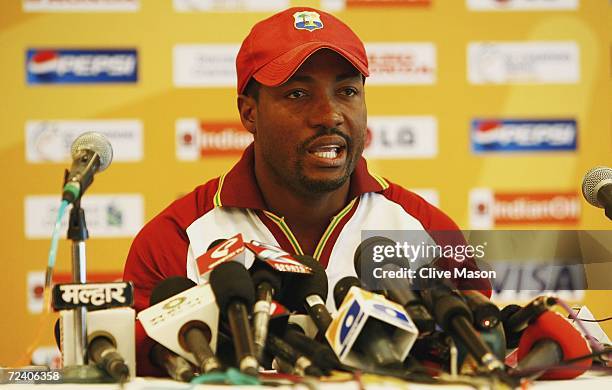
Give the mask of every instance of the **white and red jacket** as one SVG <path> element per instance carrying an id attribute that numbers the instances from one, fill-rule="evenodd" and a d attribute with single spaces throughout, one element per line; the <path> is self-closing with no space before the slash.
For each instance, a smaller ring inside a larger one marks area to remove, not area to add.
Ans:
<path id="1" fill-rule="evenodd" d="M 303 254 L 299 244 L 282 217 L 275 215 L 267 210 L 254 175 L 253 144 L 245 150 L 241 159 L 229 172 L 198 187 L 192 192 L 176 201 L 145 225 L 133 242 L 124 268 L 124 280 L 133 282 L 135 287 L 135 309 L 139 311 L 149 306 L 149 299 L 152 289 L 161 281 L 171 276 L 186 276 L 195 281 L 199 281 L 196 259 L 203 254 L 214 240 L 233 236 L 241 232 L 245 241 L 255 240 L 279 246 L 290 253 Z M 448 216 L 416 194 L 368 172 L 365 159 L 361 158 L 351 177 L 349 195 L 350 202 L 333 218 L 320 240 L 313 256 L 326 268 L 331 292 L 337 280 L 348 275 L 354 275 L 353 255 L 361 240 L 361 230 L 424 230 L 428 232 L 458 230 L 457 226 Z M 150 363 L 148 356 L 152 343 L 138 322 L 136 332 L 137 372 L 138 376 L 158 376 L 163 374 Z M 490 286 L 485 282 L 477 288 L 490 294 Z"/>

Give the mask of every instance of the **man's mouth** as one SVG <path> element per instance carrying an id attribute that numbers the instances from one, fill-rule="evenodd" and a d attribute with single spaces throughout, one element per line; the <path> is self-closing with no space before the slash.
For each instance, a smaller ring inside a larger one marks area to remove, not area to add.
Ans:
<path id="1" fill-rule="evenodd" d="M 316 156 L 320 158 L 327 159 L 336 159 L 339 155 L 344 150 L 344 146 L 334 145 L 324 145 L 309 151 L 311 153 Z"/>
<path id="2" fill-rule="evenodd" d="M 339 168 L 345 165 L 347 157 L 347 153 L 348 147 L 347 142 L 343 136 L 335 135 L 330 135 L 320 136 L 308 144 L 305 150 L 310 158 L 308 160 L 313 167 L 328 169 L 331 168 Z"/>

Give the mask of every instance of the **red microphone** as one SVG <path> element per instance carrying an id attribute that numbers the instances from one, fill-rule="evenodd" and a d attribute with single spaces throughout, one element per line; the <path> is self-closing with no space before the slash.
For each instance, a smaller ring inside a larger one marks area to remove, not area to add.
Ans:
<path id="1" fill-rule="evenodd" d="M 554 366 L 564 361 L 573 359 L 590 354 L 591 350 L 587 341 L 580 332 L 564 318 L 560 315 L 551 311 L 546 311 L 526 328 L 520 340 L 517 353 L 519 363 L 513 372 L 519 375 L 524 372 L 526 376 L 534 376 L 544 379 L 572 379 L 580 375 L 589 369 L 592 363 L 592 358 L 587 358 L 578 361 L 567 367 L 545 369 L 545 367 Z"/>

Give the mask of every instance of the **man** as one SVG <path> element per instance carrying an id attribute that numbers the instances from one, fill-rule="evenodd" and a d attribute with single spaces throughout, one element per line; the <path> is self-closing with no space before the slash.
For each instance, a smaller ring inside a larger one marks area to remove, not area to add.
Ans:
<path id="1" fill-rule="evenodd" d="M 361 240 L 361 230 L 458 230 L 456 224 L 443 213 L 415 194 L 368 172 L 363 155 L 366 130 L 365 78 L 369 75 L 367 58 L 363 43 L 344 23 L 327 13 L 310 8 L 290 8 L 256 24 L 243 42 L 236 61 L 238 81 L 238 108 L 243 125 L 254 136 L 254 142 L 247 148 L 239 162 L 226 174 L 198 187 L 191 193 L 175 202 L 146 225 L 133 242 L 125 268 L 124 279 L 133 281 L 136 288 L 135 304 L 137 311 L 147 307 L 151 291 L 159 281 L 174 275 L 183 275 L 200 282 L 196 261 L 214 240 L 242 233 L 245 240 L 255 240 L 277 245 L 291 253 L 312 255 L 326 267 L 331 289 L 342 276 L 354 274 L 353 255 Z M 137 335 L 139 375 L 156 375 L 146 356 L 148 342 L 140 328 Z"/>

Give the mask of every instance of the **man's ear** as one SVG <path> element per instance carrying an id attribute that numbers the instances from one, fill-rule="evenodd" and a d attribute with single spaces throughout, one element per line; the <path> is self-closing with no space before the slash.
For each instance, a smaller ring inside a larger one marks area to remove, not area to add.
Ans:
<path id="1" fill-rule="evenodd" d="M 255 126 L 257 114 L 257 102 L 253 97 L 241 94 L 237 97 L 237 103 L 241 121 L 246 130 L 255 136 L 256 130 L 256 126 Z"/>

